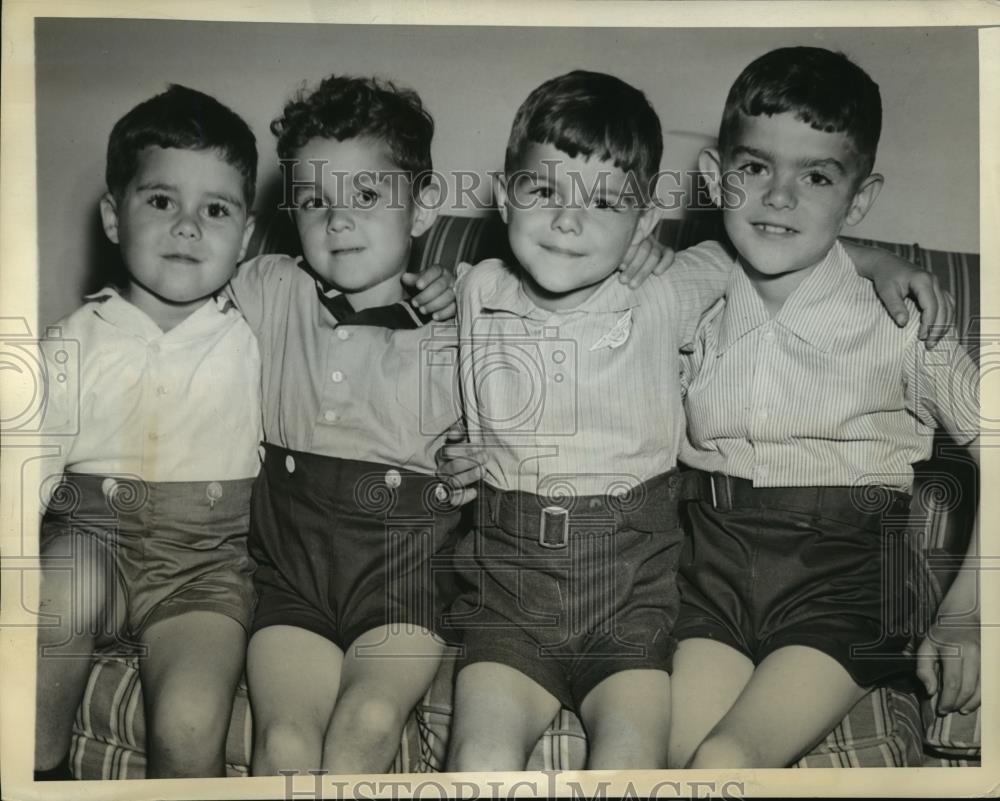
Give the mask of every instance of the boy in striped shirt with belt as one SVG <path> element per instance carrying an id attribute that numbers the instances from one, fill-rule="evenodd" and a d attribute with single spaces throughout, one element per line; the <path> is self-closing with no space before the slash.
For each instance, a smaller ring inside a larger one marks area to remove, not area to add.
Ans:
<path id="1" fill-rule="evenodd" d="M 705 320 L 687 362 L 688 441 L 680 458 L 694 468 L 699 500 L 687 506 L 693 535 L 679 567 L 682 605 L 674 635 L 681 641 L 675 658 L 672 767 L 786 767 L 821 740 L 871 688 L 913 667 L 903 656 L 920 602 L 913 549 L 890 521 L 905 527 L 915 462 L 929 458 L 937 426 L 976 452 L 979 419 L 977 369 L 951 332 L 930 352 L 919 342 L 916 320 L 901 328 L 890 321 L 837 237 L 843 225 L 860 222 L 874 203 L 884 179 L 872 171 L 881 124 L 879 87 L 845 56 L 815 47 L 776 49 L 750 64 L 733 85 L 725 106 L 717 148 L 703 151 L 699 166 L 707 173 L 742 268 L 734 271 L 726 297 Z M 947 639 L 960 648 L 957 659 L 940 659 L 943 683 L 938 711 L 973 710 L 978 704 L 978 628 L 963 628 Z M 964 569 L 944 599 L 939 615 L 967 614 L 976 604 L 975 572 Z M 942 629 L 934 626 L 918 650 L 918 675 L 934 693 Z"/>
<path id="2" fill-rule="evenodd" d="M 485 478 L 478 502 L 476 531 L 461 542 L 458 555 L 465 588 L 451 611 L 463 637 L 448 765 L 450 770 L 522 770 L 537 739 L 562 705 L 578 711 L 588 734 L 588 768 L 663 768 L 670 714 L 672 631 L 679 603 L 675 577 L 683 536 L 676 516 L 681 487 L 675 467 L 685 427 L 678 382 L 680 346 L 692 340 L 700 317 L 724 292 L 734 268 L 731 257 L 715 242 L 680 252 L 670 270 L 634 289 L 611 277 L 626 251 L 649 234 L 655 221 L 650 195 L 663 149 L 659 121 L 642 92 L 609 75 L 578 71 L 550 80 L 532 92 L 515 117 L 497 193 L 514 260 L 460 266 L 457 285 L 463 401 L 470 439 Z M 461 457 L 441 469 L 464 479 Z"/>

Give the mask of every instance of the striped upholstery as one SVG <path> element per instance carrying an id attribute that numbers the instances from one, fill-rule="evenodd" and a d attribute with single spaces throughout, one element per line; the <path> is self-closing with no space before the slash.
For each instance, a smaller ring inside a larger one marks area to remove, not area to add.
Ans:
<path id="1" fill-rule="evenodd" d="M 922 706 L 912 694 L 884 687 L 866 696 L 825 740 L 797 764 L 801 767 L 843 767 L 917 765 L 944 767 L 979 765 L 980 715 L 936 717 L 925 701 Z M 104 656 L 96 659 L 74 729 L 72 765 L 77 778 L 137 778 L 144 775 L 144 724 L 136 661 Z M 957 562 L 952 555 L 963 553 L 975 506 L 966 489 L 977 485 L 971 458 L 942 437 L 935 445 L 935 458 L 919 467 L 914 490 L 914 524 L 920 527 L 934 575 L 931 597 L 938 599 L 953 577 Z M 416 272 L 436 263 L 452 269 L 460 261 L 477 262 L 485 258 L 507 255 L 505 232 L 497 214 L 481 218 L 442 217 L 413 246 L 410 269 Z M 393 772 L 441 771 L 446 748 L 452 701 L 453 663 L 447 660 L 404 730 Z M 883 247 L 934 273 L 955 299 L 958 332 L 976 342 L 979 334 L 979 255 L 927 250 L 916 245 L 864 242 Z M 586 741 L 580 721 L 570 711 L 562 710 L 530 756 L 529 769 L 579 769 L 585 764 Z M 237 692 L 226 748 L 228 775 L 245 775 L 251 741 L 251 719 L 244 685 Z M 679 249 L 722 234 L 719 216 L 701 212 L 683 220 L 663 220 L 657 231 L 660 241 Z M 285 214 L 260 220 L 247 256 L 268 252 L 299 253 L 295 232 Z M 978 347 L 968 347 L 978 359 Z"/>

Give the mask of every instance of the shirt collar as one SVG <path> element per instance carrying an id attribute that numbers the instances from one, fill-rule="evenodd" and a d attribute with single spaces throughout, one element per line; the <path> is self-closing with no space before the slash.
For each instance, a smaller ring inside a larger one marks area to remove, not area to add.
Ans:
<path id="1" fill-rule="evenodd" d="M 86 300 L 94 303 L 94 313 L 109 324 L 149 341 L 168 337 L 172 340 L 183 341 L 202 338 L 209 332 L 217 328 L 228 317 L 227 312 L 236 308 L 229 299 L 221 295 L 210 298 L 180 323 L 169 331 L 165 332 L 143 311 L 120 295 L 119 290 L 112 286 L 107 286 L 96 292 L 85 296 Z"/>
<path id="2" fill-rule="evenodd" d="M 829 351 L 838 330 L 823 308 L 832 298 L 846 296 L 854 291 L 857 274 L 852 261 L 838 240 L 824 258 L 787 299 L 773 321 L 823 353 Z M 738 268 L 734 272 L 726 300 L 727 309 L 720 328 L 720 350 L 725 351 L 746 334 L 771 320 L 762 300 L 743 270 Z"/>
<path id="3" fill-rule="evenodd" d="M 526 294 L 515 268 L 504 264 L 505 269 L 490 291 L 484 292 L 482 307 L 484 311 L 498 311 L 511 313 L 525 318 L 548 319 L 554 312 L 539 307 Z M 562 313 L 569 314 L 576 312 L 595 313 L 603 313 L 622 312 L 640 305 L 638 294 L 627 285 L 620 282 L 617 272 L 607 278 L 592 295 L 579 305 Z"/>
<path id="4" fill-rule="evenodd" d="M 303 260 L 303 264 L 315 278 L 317 295 L 320 302 L 336 320 L 337 326 L 344 325 L 381 327 L 394 330 L 403 329 L 413 329 L 423 326 L 433 319 L 431 315 L 424 315 L 406 301 L 399 301 L 392 304 L 355 311 L 346 296 L 323 281 Z"/>

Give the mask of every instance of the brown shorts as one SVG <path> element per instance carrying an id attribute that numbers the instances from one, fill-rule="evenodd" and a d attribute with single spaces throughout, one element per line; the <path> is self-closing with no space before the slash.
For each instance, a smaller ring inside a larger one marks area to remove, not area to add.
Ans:
<path id="1" fill-rule="evenodd" d="M 252 615 L 254 596 L 251 578 L 253 566 L 246 549 L 252 479 L 203 482 L 145 482 L 134 477 L 67 473 L 54 491 L 41 526 L 41 544 L 48 561 L 57 567 L 60 556 L 72 561 L 72 548 L 81 547 L 78 535 L 84 534 L 89 545 L 101 548 L 119 582 L 126 604 L 124 619 L 128 634 L 138 637 L 154 622 L 191 611 L 214 611 L 232 618 L 247 629 Z"/>

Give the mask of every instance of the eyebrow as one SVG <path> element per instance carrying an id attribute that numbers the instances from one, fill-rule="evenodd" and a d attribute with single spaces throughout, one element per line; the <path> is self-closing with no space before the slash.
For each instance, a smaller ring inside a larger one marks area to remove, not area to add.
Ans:
<path id="1" fill-rule="evenodd" d="M 798 166 L 803 167 L 825 167 L 832 168 L 844 175 L 848 172 L 845 166 L 839 160 L 832 158 L 810 159 L 804 159 L 797 162 Z M 740 145 L 733 149 L 733 155 L 745 154 L 773 163 L 776 159 L 771 152 L 748 146 Z"/>
<path id="2" fill-rule="evenodd" d="M 139 185 L 136 191 L 160 191 L 177 192 L 178 188 L 174 185 L 160 182 L 152 182 Z M 224 193 L 208 193 L 209 198 L 223 201 L 242 209 L 245 205 L 240 198 Z"/>

